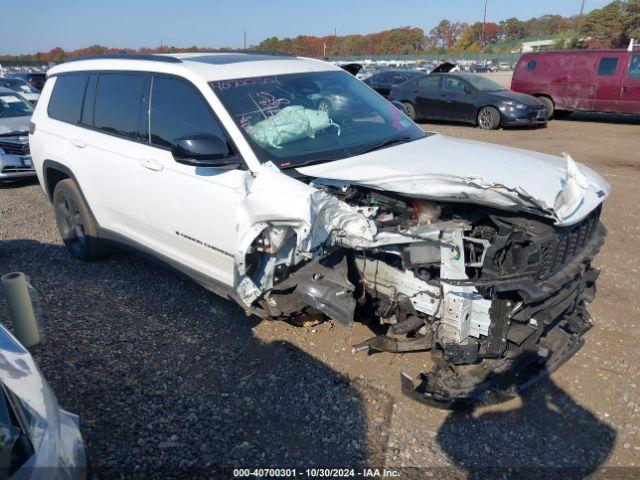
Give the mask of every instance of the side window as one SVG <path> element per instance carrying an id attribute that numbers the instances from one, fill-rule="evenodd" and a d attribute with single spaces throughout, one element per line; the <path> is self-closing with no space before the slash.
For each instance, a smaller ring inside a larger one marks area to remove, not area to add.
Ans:
<path id="1" fill-rule="evenodd" d="M 600 59 L 597 74 L 599 76 L 610 76 L 614 75 L 617 67 L 618 61 L 618 57 L 604 57 Z"/>
<path id="2" fill-rule="evenodd" d="M 445 77 L 444 90 L 452 93 L 465 93 L 465 82 L 457 78 L 453 77 Z"/>
<path id="3" fill-rule="evenodd" d="M 530 60 L 527 64 L 527 70 L 530 71 L 534 71 L 537 67 L 537 61 L 535 60 Z"/>
<path id="4" fill-rule="evenodd" d="M 384 74 L 379 73 L 374 75 L 371 78 L 371 83 L 374 84 L 378 84 L 382 83 L 384 76 Z"/>
<path id="5" fill-rule="evenodd" d="M 393 74 L 383 73 L 380 77 L 378 81 L 379 84 L 388 85 L 386 84 L 391 84 L 393 79 Z"/>
<path id="6" fill-rule="evenodd" d="M 94 126 L 100 130 L 138 140 L 148 140 L 148 125 L 146 113 L 143 104 L 147 95 L 148 87 L 148 76 L 144 74 L 112 73 L 100 74 L 97 81 L 94 110 Z"/>
<path id="7" fill-rule="evenodd" d="M 64 74 L 57 77 L 49 103 L 48 108 L 48 113 L 49 117 L 62 121 L 74 124 L 79 123 L 87 79 L 89 75 L 85 73 L 73 73 L 71 74 Z"/>
<path id="8" fill-rule="evenodd" d="M 400 74 L 395 74 L 393 77 L 392 81 L 392 85 L 398 85 L 404 83 L 407 79 L 406 77 Z"/>
<path id="9" fill-rule="evenodd" d="M 640 78 L 640 54 L 634 54 L 636 55 L 632 55 L 631 60 L 629 65 L 628 76 L 628 77 L 633 78 Z"/>
<path id="10" fill-rule="evenodd" d="M 205 133 L 214 133 L 223 140 L 227 139 L 219 123 L 212 113 L 204 98 L 196 88 L 186 81 L 175 78 L 154 76 L 152 85 L 150 125 L 151 131 L 151 142 L 159 146 L 169 147 L 175 144 L 176 140 L 190 134 Z"/>
<path id="11" fill-rule="evenodd" d="M 439 76 L 428 76 L 424 78 L 421 78 L 418 82 L 418 88 L 429 91 L 435 91 L 438 89 L 439 81 Z"/>

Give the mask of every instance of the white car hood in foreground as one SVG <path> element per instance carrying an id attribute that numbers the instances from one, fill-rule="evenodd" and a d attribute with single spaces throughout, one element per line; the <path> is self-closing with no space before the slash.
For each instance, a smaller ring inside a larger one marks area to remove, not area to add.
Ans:
<path id="1" fill-rule="evenodd" d="M 326 179 L 404 194 L 413 197 L 473 203 L 515 210 L 527 211 L 551 218 L 559 225 L 570 225 L 579 221 L 600 204 L 610 194 L 610 186 L 600 175 L 583 165 L 576 164 L 567 153 L 564 158 L 520 149 L 461 139 L 435 134 L 419 140 L 345 159 L 297 169 L 303 174 L 320 179 Z"/>
<path id="2" fill-rule="evenodd" d="M 78 417 L 60 408 L 57 400 L 29 352 L 0 324 L 0 381 L 4 387 L 19 399 L 23 408 L 28 412 L 28 436 L 36 452 L 10 476 L 12 480 L 32 479 L 45 480 L 77 480 L 84 479 L 86 474 L 86 460 L 84 447 L 78 423 Z"/>

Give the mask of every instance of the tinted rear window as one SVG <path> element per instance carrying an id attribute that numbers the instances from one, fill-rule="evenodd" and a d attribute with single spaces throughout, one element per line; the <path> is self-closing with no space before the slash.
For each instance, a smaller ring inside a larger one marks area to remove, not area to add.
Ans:
<path id="1" fill-rule="evenodd" d="M 94 111 L 94 126 L 100 130 L 134 139 L 144 140 L 148 139 L 148 123 L 143 112 L 143 104 L 148 88 L 148 76 L 143 74 L 117 74 L 100 74 L 97 84 Z"/>
<path id="2" fill-rule="evenodd" d="M 602 57 L 599 63 L 597 75 L 602 76 L 609 76 L 614 75 L 617 67 L 618 61 L 618 57 Z"/>
<path id="3" fill-rule="evenodd" d="M 49 104 L 48 109 L 48 115 L 52 118 L 66 122 L 75 124 L 79 123 L 83 100 L 88 74 L 82 73 L 60 75 L 56 80 Z"/>

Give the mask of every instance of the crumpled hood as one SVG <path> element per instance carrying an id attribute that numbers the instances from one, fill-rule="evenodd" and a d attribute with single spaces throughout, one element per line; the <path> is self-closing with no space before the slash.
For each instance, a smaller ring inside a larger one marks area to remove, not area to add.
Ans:
<path id="1" fill-rule="evenodd" d="M 21 117 L 16 117 L 0 118 L 0 135 L 4 135 L 9 134 L 14 132 L 18 132 L 22 134 L 28 134 L 29 128 L 30 116 L 19 116 Z"/>
<path id="2" fill-rule="evenodd" d="M 404 194 L 412 197 L 474 203 L 507 209 L 526 211 L 554 219 L 557 225 L 570 225 L 579 221 L 600 204 L 610 194 L 610 186 L 600 175 L 583 165 L 576 164 L 568 154 L 564 158 L 520 149 L 434 134 L 423 139 L 341 160 L 297 169 L 303 174 L 317 178 L 319 183 L 326 179 Z"/>

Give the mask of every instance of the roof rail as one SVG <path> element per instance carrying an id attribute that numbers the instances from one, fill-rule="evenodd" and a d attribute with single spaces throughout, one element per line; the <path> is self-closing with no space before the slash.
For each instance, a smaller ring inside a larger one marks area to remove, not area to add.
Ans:
<path id="1" fill-rule="evenodd" d="M 235 49 L 223 50 L 218 50 L 207 52 L 203 51 L 195 52 L 179 52 L 182 54 L 196 53 L 201 54 L 227 54 L 225 53 L 238 54 L 262 55 L 271 56 L 279 56 L 292 57 L 296 55 L 284 52 L 272 51 L 268 51 Z"/>
<path id="2" fill-rule="evenodd" d="M 108 54 L 73 57 L 68 59 L 63 63 L 86 60 L 107 59 L 134 60 L 141 60 L 168 63 L 182 63 L 182 61 L 178 58 L 170 56 L 153 54 L 137 54 Z"/>

